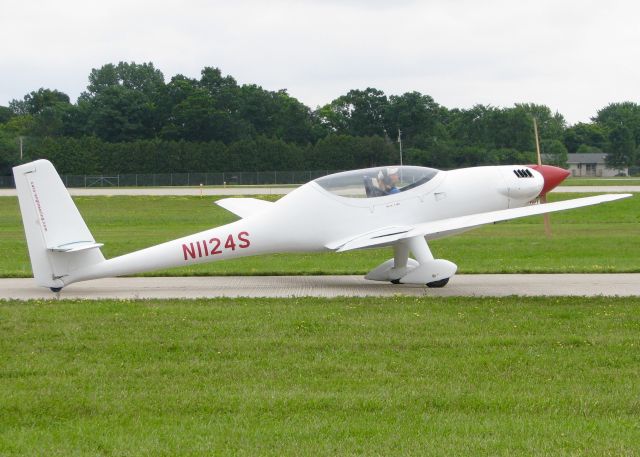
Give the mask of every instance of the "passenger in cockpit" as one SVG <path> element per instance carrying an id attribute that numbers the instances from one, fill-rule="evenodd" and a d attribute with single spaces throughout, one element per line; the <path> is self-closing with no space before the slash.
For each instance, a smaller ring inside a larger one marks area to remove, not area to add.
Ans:
<path id="1" fill-rule="evenodd" d="M 400 192 L 396 185 L 399 181 L 398 168 L 393 168 L 389 167 L 381 170 L 378 174 L 378 180 L 379 186 L 383 193 L 386 195 L 394 194 Z"/>

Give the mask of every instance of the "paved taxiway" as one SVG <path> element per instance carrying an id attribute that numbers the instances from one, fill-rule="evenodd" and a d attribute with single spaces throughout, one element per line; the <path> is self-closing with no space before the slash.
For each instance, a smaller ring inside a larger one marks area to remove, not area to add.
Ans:
<path id="1" fill-rule="evenodd" d="M 433 289 L 416 285 L 396 285 L 367 281 L 361 276 L 276 276 L 160 277 L 110 278 L 72 284 L 59 293 L 61 298 L 99 299 L 176 298 L 251 297 L 296 297 L 377 296 L 381 297 L 398 295 L 411 296 L 507 296 L 512 295 L 535 296 L 640 296 L 640 274 L 514 274 L 502 275 L 456 275 L 444 289 Z M 0 299 L 26 299 L 55 298 L 54 294 L 46 289 L 37 287 L 31 278 L 0 279 Z"/>
<path id="2" fill-rule="evenodd" d="M 586 296 L 601 295 L 640 296 L 640 274 L 581 274 L 558 275 L 515 274 L 511 275 L 459 275 L 454 277 L 448 286 L 442 289 L 430 289 L 422 286 L 402 285 L 398 286 L 367 281 L 361 276 L 211 277 L 129 278 L 104 279 L 71 285 L 63 290 L 60 297 L 93 299 L 104 298 L 185 298 L 208 297 L 274 297 L 307 296 L 327 297 L 338 296 L 392 296 L 397 294 L 415 296 L 472 296 L 543 295 Z M 200 195 L 200 189 L 187 187 L 167 187 L 163 188 L 88 188 L 68 189 L 72 195 Z M 53 294 L 45 289 L 37 287 L 32 279 L 0 279 L 0 299 L 14 298 L 19 299 L 52 298 Z M 291 187 L 236 187 L 232 188 L 202 188 L 203 195 L 210 196 L 261 194 L 285 194 L 291 191 Z M 640 192 L 640 186 L 619 186 L 575 187 L 566 186 L 557 188 L 557 192 Z M 0 196 L 15 196 L 15 189 L 0 189 Z"/>

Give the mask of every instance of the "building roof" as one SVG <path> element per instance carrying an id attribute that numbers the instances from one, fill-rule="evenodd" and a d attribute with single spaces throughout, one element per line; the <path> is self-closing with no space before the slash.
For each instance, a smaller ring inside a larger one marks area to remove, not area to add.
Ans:
<path id="1" fill-rule="evenodd" d="M 597 164 L 605 164 L 605 161 L 607 154 L 603 153 L 569 153 L 567 163 L 572 164 L 584 163 Z"/>

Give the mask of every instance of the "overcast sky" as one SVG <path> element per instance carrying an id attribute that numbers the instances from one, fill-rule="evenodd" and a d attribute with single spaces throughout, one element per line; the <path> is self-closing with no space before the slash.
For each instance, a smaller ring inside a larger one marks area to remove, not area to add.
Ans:
<path id="1" fill-rule="evenodd" d="M 178 73 L 197 78 L 203 66 L 216 66 L 242 83 L 254 83 L 270 90 L 287 89 L 290 94 L 312 108 L 327 103 L 352 89 L 379 88 L 389 95 L 415 90 L 429 95 L 447 108 L 467 108 L 479 103 L 506 107 L 522 101 L 544 104 L 562 113 L 570 124 L 589 120 L 599 109 L 614 101 L 640 101 L 640 3 L 632 1 L 552 0 L 535 1 L 407 0 L 244 1 L 166 0 L 143 1 L 131 0 L 1 0 L 0 21 L 0 106 L 41 87 L 64 91 L 74 100 L 85 89 L 90 69 L 121 61 L 152 62 L 169 79 Z"/>

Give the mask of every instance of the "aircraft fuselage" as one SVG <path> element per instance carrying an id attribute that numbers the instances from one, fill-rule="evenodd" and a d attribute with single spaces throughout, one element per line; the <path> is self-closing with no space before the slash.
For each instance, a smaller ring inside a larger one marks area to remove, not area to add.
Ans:
<path id="1" fill-rule="evenodd" d="M 279 252 L 322 251 L 337 240 L 347 240 L 361 234 L 392 226 L 404 227 L 437 220 L 483 212 L 526 206 L 540 194 L 544 181 L 542 175 L 536 171 L 522 166 L 490 166 L 446 171 L 440 171 L 429 181 L 405 191 L 379 197 L 361 198 L 338 195 L 327 190 L 314 180 L 296 189 L 273 204 L 269 209 L 225 225 L 107 260 L 97 265 L 74 272 L 61 279 L 65 285 L 77 281 L 107 276 L 119 276 L 143 271 L 175 267 L 246 256 Z"/>

